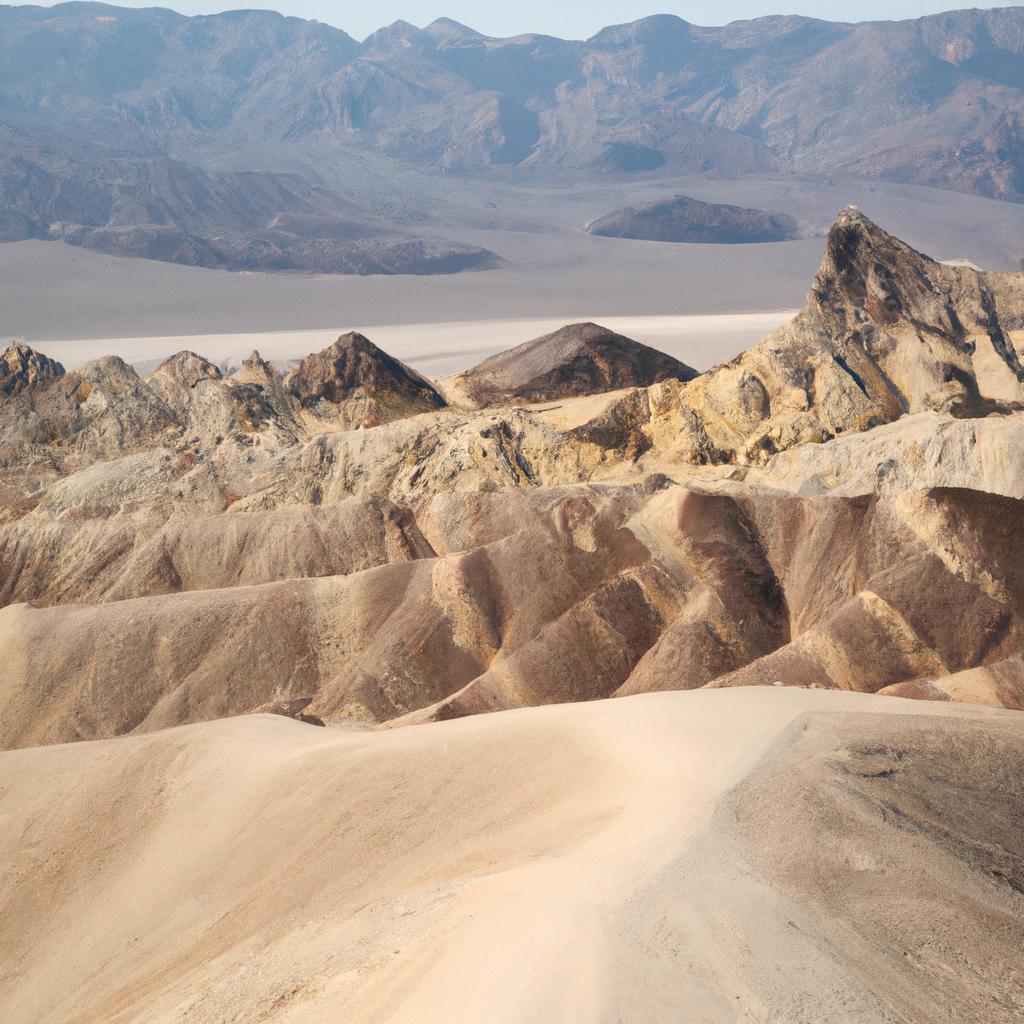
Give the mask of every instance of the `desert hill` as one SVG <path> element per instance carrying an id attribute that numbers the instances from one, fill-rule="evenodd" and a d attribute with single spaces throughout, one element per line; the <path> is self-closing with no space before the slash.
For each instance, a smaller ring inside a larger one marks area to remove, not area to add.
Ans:
<path id="1" fill-rule="evenodd" d="M 446 404 L 434 386 L 419 374 L 381 350 L 364 336 L 353 332 L 342 336 L 331 346 L 319 353 L 309 355 L 284 379 L 283 386 L 297 401 L 301 409 L 320 419 L 326 419 L 340 427 L 373 426 L 420 413 L 435 411 Z"/>
<path id="2" fill-rule="evenodd" d="M 708 243 L 729 244 L 775 242 L 799 237 L 798 221 L 788 215 L 724 204 L 705 203 L 680 194 L 665 199 L 655 200 L 618 210 L 597 219 L 586 226 L 588 233 L 602 236 L 679 243 Z"/>
<path id="3" fill-rule="evenodd" d="M 697 371 L 670 356 L 593 323 L 568 325 L 553 333 L 530 341 L 494 356 L 453 378 L 448 385 L 454 395 L 473 406 L 501 405 L 517 401 L 529 404 L 635 387 L 644 387 L 670 378 L 686 382 L 697 376 Z"/>
<path id="4" fill-rule="evenodd" d="M 179 352 L 144 381 L 120 360 L 103 360 L 69 373 L 21 345 L 4 357 L 19 385 L 0 400 L 2 489 L 0 620 L 2 741 L 5 746 L 119 735 L 287 704 L 327 722 L 412 722 L 506 708 L 672 689 L 782 683 L 1024 707 L 1020 659 L 1024 576 L 1013 526 L 1022 514 L 1020 355 L 1024 277 L 937 264 L 849 209 L 831 231 L 807 307 L 796 319 L 734 361 L 691 380 L 672 379 L 591 396 L 622 379 L 578 372 L 580 354 L 600 369 L 608 343 L 632 375 L 647 371 L 646 352 L 597 328 L 575 326 L 487 361 L 466 376 L 494 387 L 484 409 L 448 408 L 432 385 L 354 333 L 281 377 L 255 354 L 229 378 L 198 354 Z"/>
<path id="5" fill-rule="evenodd" d="M 212 173 L 154 151 L 138 153 L 95 143 L 91 137 L 80 145 L 75 135 L 6 124 L 0 111 L 0 243 L 29 238 L 52 239 L 115 256 L 146 258 L 208 268 L 350 274 L 435 274 L 496 267 L 502 262 L 487 249 L 454 242 L 369 215 L 349 200 L 293 174 L 272 174 L 261 170 Z"/>
<path id="6" fill-rule="evenodd" d="M 706 1022 L 734 1022 L 739 1007 L 754 1007 L 767 1019 L 1011 1024 L 1021 1018 L 1024 858 L 1019 827 L 1024 760 L 1018 719 L 1008 712 L 821 692 L 770 689 L 667 694 L 492 715 L 398 730 L 317 729 L 268 715 L 208 723 L 150 735 L 0 754 L 0 854 L 7 868 L 0 879 L 0 947 L 8 951 L 0 998 L 5 1018 L 48 1024 L 105 1019 L 158 1024 L 186 1019 L 442 1021 L 484 1019 L 502 1022 L 620 1019 L 652 1024 L 699 1006 Z"/>
<path id="7" fill-rule="evenodd" d="M 902 684 L 926 684 L 956 672 L 1006 661 L 1020 650 L 1024 625 L 1024 570 L 1012 526 L 1022 514 L 1021 501 L 965 491 L 933 490 L 884 498 L 796 499 L 735 488 L 729 496 L 680 487 L 577 487 L 437 498 L 404 520 L 392 506 L 350 500 L 335 511 L 306 508 L 206 517 L 185 525 L 173 518 L 144 544 L 97 567 L 97 523 L 77 530 L 68 540 L 89 557 L 79 578 L 50 550 L 41 558 L 26 546 L 7 553 L 10 564 L 20 566 L 22 595 L 34 584 L 91 598 L 90 603 L 14 604 L 0 612 L 0 644 L 7 668 L 0 739 L 5 747 L 105 736 L 242 713 L 281 699 L 309 699 L 308 712 L 328 722 L 444 718 L 515 707 L 674 689 L 776 683 L 875 692 Z M 1005 686 L 962 687 L 959 698 L 1024 709 L 1020 672 Z M 117 531 L 122 549 L 138 529 L 129 520 Z"/>

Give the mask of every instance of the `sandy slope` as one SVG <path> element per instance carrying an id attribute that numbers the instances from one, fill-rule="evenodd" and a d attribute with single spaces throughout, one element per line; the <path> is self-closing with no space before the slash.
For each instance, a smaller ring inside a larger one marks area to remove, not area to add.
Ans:
<path id="1" fill-rule="evenodd" d="M 0 762 L 0 1019 L 43 1022 L 501 1022 L 1012 1021 L 1024 1011 L 1019 949 L 1024 937 L 1024 866 L 1019 829 L 1024 738 L 1019 718 L 1001 711 L 871 699 L 856 694 L 771 690 L 668 694 L 514 712 L 384 732 L 323 730 L 268 715 L 226 720 L 139 737 L 4 753 Z"/>

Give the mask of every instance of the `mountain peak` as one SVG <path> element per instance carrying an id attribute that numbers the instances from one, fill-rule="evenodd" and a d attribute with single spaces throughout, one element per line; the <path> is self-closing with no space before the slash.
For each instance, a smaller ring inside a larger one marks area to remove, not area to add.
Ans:
<path id="1" fill-rule="evenodd" d="M 269 368 L 269 364 L 264 360 L 258 351 L 254 349 L 248 358 L 246 358 L 242 364 L 244 368 L 254 370 L 265 370 Z"/>
<path id="2" fill-rule="evenodd" d="M 822 261 L 811 290 L 810 302 L 823 313 L 833 316 L 840 314 L 847 323 L 870 320 L 879 325 L 891 324 L 901 317 L 931 323 L 939 314 L 939 279 L 949 277 L 948 270 L 877 225 L 856 206 L 850 206 L 841 212 L 829 233 Z"/>
<path id="3" fill-rule="evenodd" d="M 12 395 L 41 382 L 63 376 L 65 371 L 61 364 L 34 350 L 23 342 L 13 342 L 0 357 L 0 395 Z"/>
<path id="4" fill-rule="evenodd" d="M 693 27 L 689 22 L 674 14 L 655 14 L 633 21 L 604 28 L 588 41 L 598 46 L 607 45 L 619 46 L 664 39 L 666 35 L 673 35 L 681 33 L 688 34 Z"/>
<path id="5" fill-rule="evenodd" d="M 363 46 L 364 50 L 374 50 L 386 53 L 417 48 L 430 47 L 434 41 L 431 35 L 407 21 L 399 19 L 373 33 L 364 40 Z"/>
<path id="6" fill-rule="evenodd" d="M 222 375 L 220 369 L 204 357 L 188 350 L 183 350 L 170 357 L 161 364 L 154 373 L 153 377 L 174 379 L 187 388 L 192 388 L 204 379 L 219 379 Z"/>
<path id="7" fill-rule="evenodd" d="M 427 26 L 423 31 L 440 41 L 453 41 L 469 39 L 481 39 L 485 38 L 481 33 L 455 20 L 445 17 L 440 17 Z"/>
<path id="8" fill-rule="evenodd" d="M 446 405 L 444 399 L 425 378 L 381 349 L 360 332 L 347 332 L 322 351 L 308 355 L 285 379 L 284 386 L 302 406 L 320 418 L 340 419 L 353 425 L 374 426 L 402 416 L 435 410 Z"/>

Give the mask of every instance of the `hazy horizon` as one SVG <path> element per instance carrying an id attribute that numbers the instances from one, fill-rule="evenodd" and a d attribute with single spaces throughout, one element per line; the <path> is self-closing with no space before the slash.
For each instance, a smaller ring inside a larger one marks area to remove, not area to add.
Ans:
<path id="1" fill-rule="evenodd" d="M 400 19 L 423 27 L 441 17 L 451 18 L 485 34 L 501 37 L 534 32 L 568 38 L 588 38 L 605 26 L 634 21 L 655 14 L 673 14 L 697 25 L 715 26 L 734 21 L 773 15 L 797 15 L 842 22 L 909 19 L 963 8 L 954 4 L 916 0 L 865 0 L 856 4 L 839 0 L 796 3 L 772 3 L 759 0 L 729 0 L 723 4 L 704 0 L 690 3 L 659 2 L 639 4 L 617 0 L 574 0 L 556 6 L 536 0 L 524 0 L 516 4 L 497 4 L 484 8 L 470 0 L 385 0 L 381 3 L 340 6 L 324 0 L 287 0 L 270 4 L 220 3 L 207 0 L 179 0 L 166 3 L 118 3 L 110 6 L 138 8 L 155 7 L 168 8 L 187 15 L 210 14 L 239 9 L 262 9 L 278 11 L 284 15 L 317 20 L 337 27 L 360 39 Z M 976 9 L 1018 7 L 1022 4 L 984 4 L 971 6 Z M 33 5 L 17 4 L 11 6 L 57 6 L 46 2 Z"/>

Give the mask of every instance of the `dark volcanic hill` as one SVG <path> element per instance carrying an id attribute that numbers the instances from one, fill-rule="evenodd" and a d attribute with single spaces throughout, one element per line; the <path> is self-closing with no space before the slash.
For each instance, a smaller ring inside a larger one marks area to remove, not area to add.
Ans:
<path id="1" fill-rule="evenodd" d="M 724 204 L 707 203 L 681 195 L 671 197 L 635 205 L 610 213 L 587 225 L 586 230 L 592 234 L 608 237 L 682 243 L 751 243 L 783 241 L 799 237 L 798 221 L 788 215 Z"/>
<path id="2" fill-rule="evenodd" d="M 622 388 L 647 386 L 669 378 L 687 382 L 697 376 L 697 371 L 668 355 L 593 323 L 571 325 L 498 354 L 453 378 L 451 385 L 454 394 L 478 407 L 506 403 L 510 401 L 537 402 L 603 392 Z"/>
<path id="3" fill-rule="evenodd" d="M 318 418 L 328 420 L 336 426 L 374 426 L 397 419 L 442 408 L 447 404 L 430 382 L 401 362 L 383 351 L 360 333 L 350 332 L 321 352 L 307 356 L 284 380 L 284 389 L 296 399 L 300 408 Z"/>

